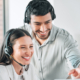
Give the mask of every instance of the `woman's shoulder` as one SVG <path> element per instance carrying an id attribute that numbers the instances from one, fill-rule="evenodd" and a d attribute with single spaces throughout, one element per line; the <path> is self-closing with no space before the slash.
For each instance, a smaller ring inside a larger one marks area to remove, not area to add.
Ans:
<path id="1" fill-rule="evenodd" d="M 0 78 L 3 80 L 9 80 L 9 77 L 12 78 L 12 70 L 11 65 L 0 65 Z M 4 76 L 5 76 L 5 77 L 4 78 Z"/>
<path id="2" fill-rule="evenodd" d="M 3 76 L 8 74 L 6 74 L 7 72 L 5 65 L 0 65 L 0 79 L 5 80 L 3 79 L 7 79 L 5 78 L 6 76 L 5 77 Z"/>
<path id="3" fill-rule="evenodd" d="M 0 64 L 0 73 L 6 71 L 6 65 L 4 65 Z"/>
<path id="4" fill-rule="evenodd" d="M 2 73 L 6 72 L 7 73 L 9 71 L 11 71 L 11 65 L 1 65 L 0 63 L 0 73 Z"/>
<path id="5" fill-rule="evenodd" d="M 0 71 L 3 71 L 5 69 L 5 65 L 1 65 L 0 63 Z"/>

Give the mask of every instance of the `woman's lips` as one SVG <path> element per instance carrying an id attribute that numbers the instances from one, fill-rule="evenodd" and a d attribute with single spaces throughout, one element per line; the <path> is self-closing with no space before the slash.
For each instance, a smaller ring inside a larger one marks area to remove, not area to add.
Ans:
<path id="1" fill-rule="evenodd" d="M 30 61 L 30 57 L 23 57 L 24 59 L 28 61 L 29 59 Z"/>

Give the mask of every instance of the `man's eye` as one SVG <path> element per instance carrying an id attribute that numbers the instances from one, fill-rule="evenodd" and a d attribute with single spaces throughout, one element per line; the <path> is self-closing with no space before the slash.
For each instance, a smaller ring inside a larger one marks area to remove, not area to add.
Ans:
<path id="1" fill-rule="evenodd" d="M 37 25 L 41 25 L 39 24 L 34 24 Z"/>

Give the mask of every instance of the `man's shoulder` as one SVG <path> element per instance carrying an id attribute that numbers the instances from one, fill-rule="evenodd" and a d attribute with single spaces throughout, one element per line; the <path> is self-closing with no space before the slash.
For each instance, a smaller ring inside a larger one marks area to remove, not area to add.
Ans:
<path id="1" fill-rule="evenodd" d="M 31 26 L 29 24 L 25 24 L 27 25 L 24 25 L 20 27 L 19 28 L 27 30 L 31 30 Z"/>
<path id="2" fill-rule="evenodd" d="M 56 30 L 55 39 L 56 40 L 60 41 L 58 42 L 63 42 L 67 39 L 71 38 L 72 36 L 69 32 L 64 29 L 54 26 L 54 30 L 52 31 Z M 53 33 L 54 33 L 54 32 L 53 31 Z"/>
<path id="3" fill-rule="evenodd" d="M 27 24 L 24 26 L 18 27 L 25 30 L 29 32 L 31 36 L 32 34 L 32 30 L 30 25 L 28 24 Z"/>
<path id="4" fill-rule="evenodd" d="M 57 33 L 60 35 L 67 36 L 71 34 L 66 30 L 65 29 L 54 26 L 55 29 L 57 29 Z"/>

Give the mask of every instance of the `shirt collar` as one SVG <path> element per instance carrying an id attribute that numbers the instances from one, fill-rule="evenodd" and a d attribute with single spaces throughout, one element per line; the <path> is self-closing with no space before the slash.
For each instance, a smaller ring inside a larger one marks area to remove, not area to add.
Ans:
<path id="1" fill-rule="evenodd" d="M 52 27 L 49 38 L 48 37 L 48 41 L 54 41 L 58 32 L 58 28 L 52 24 Z"/>

